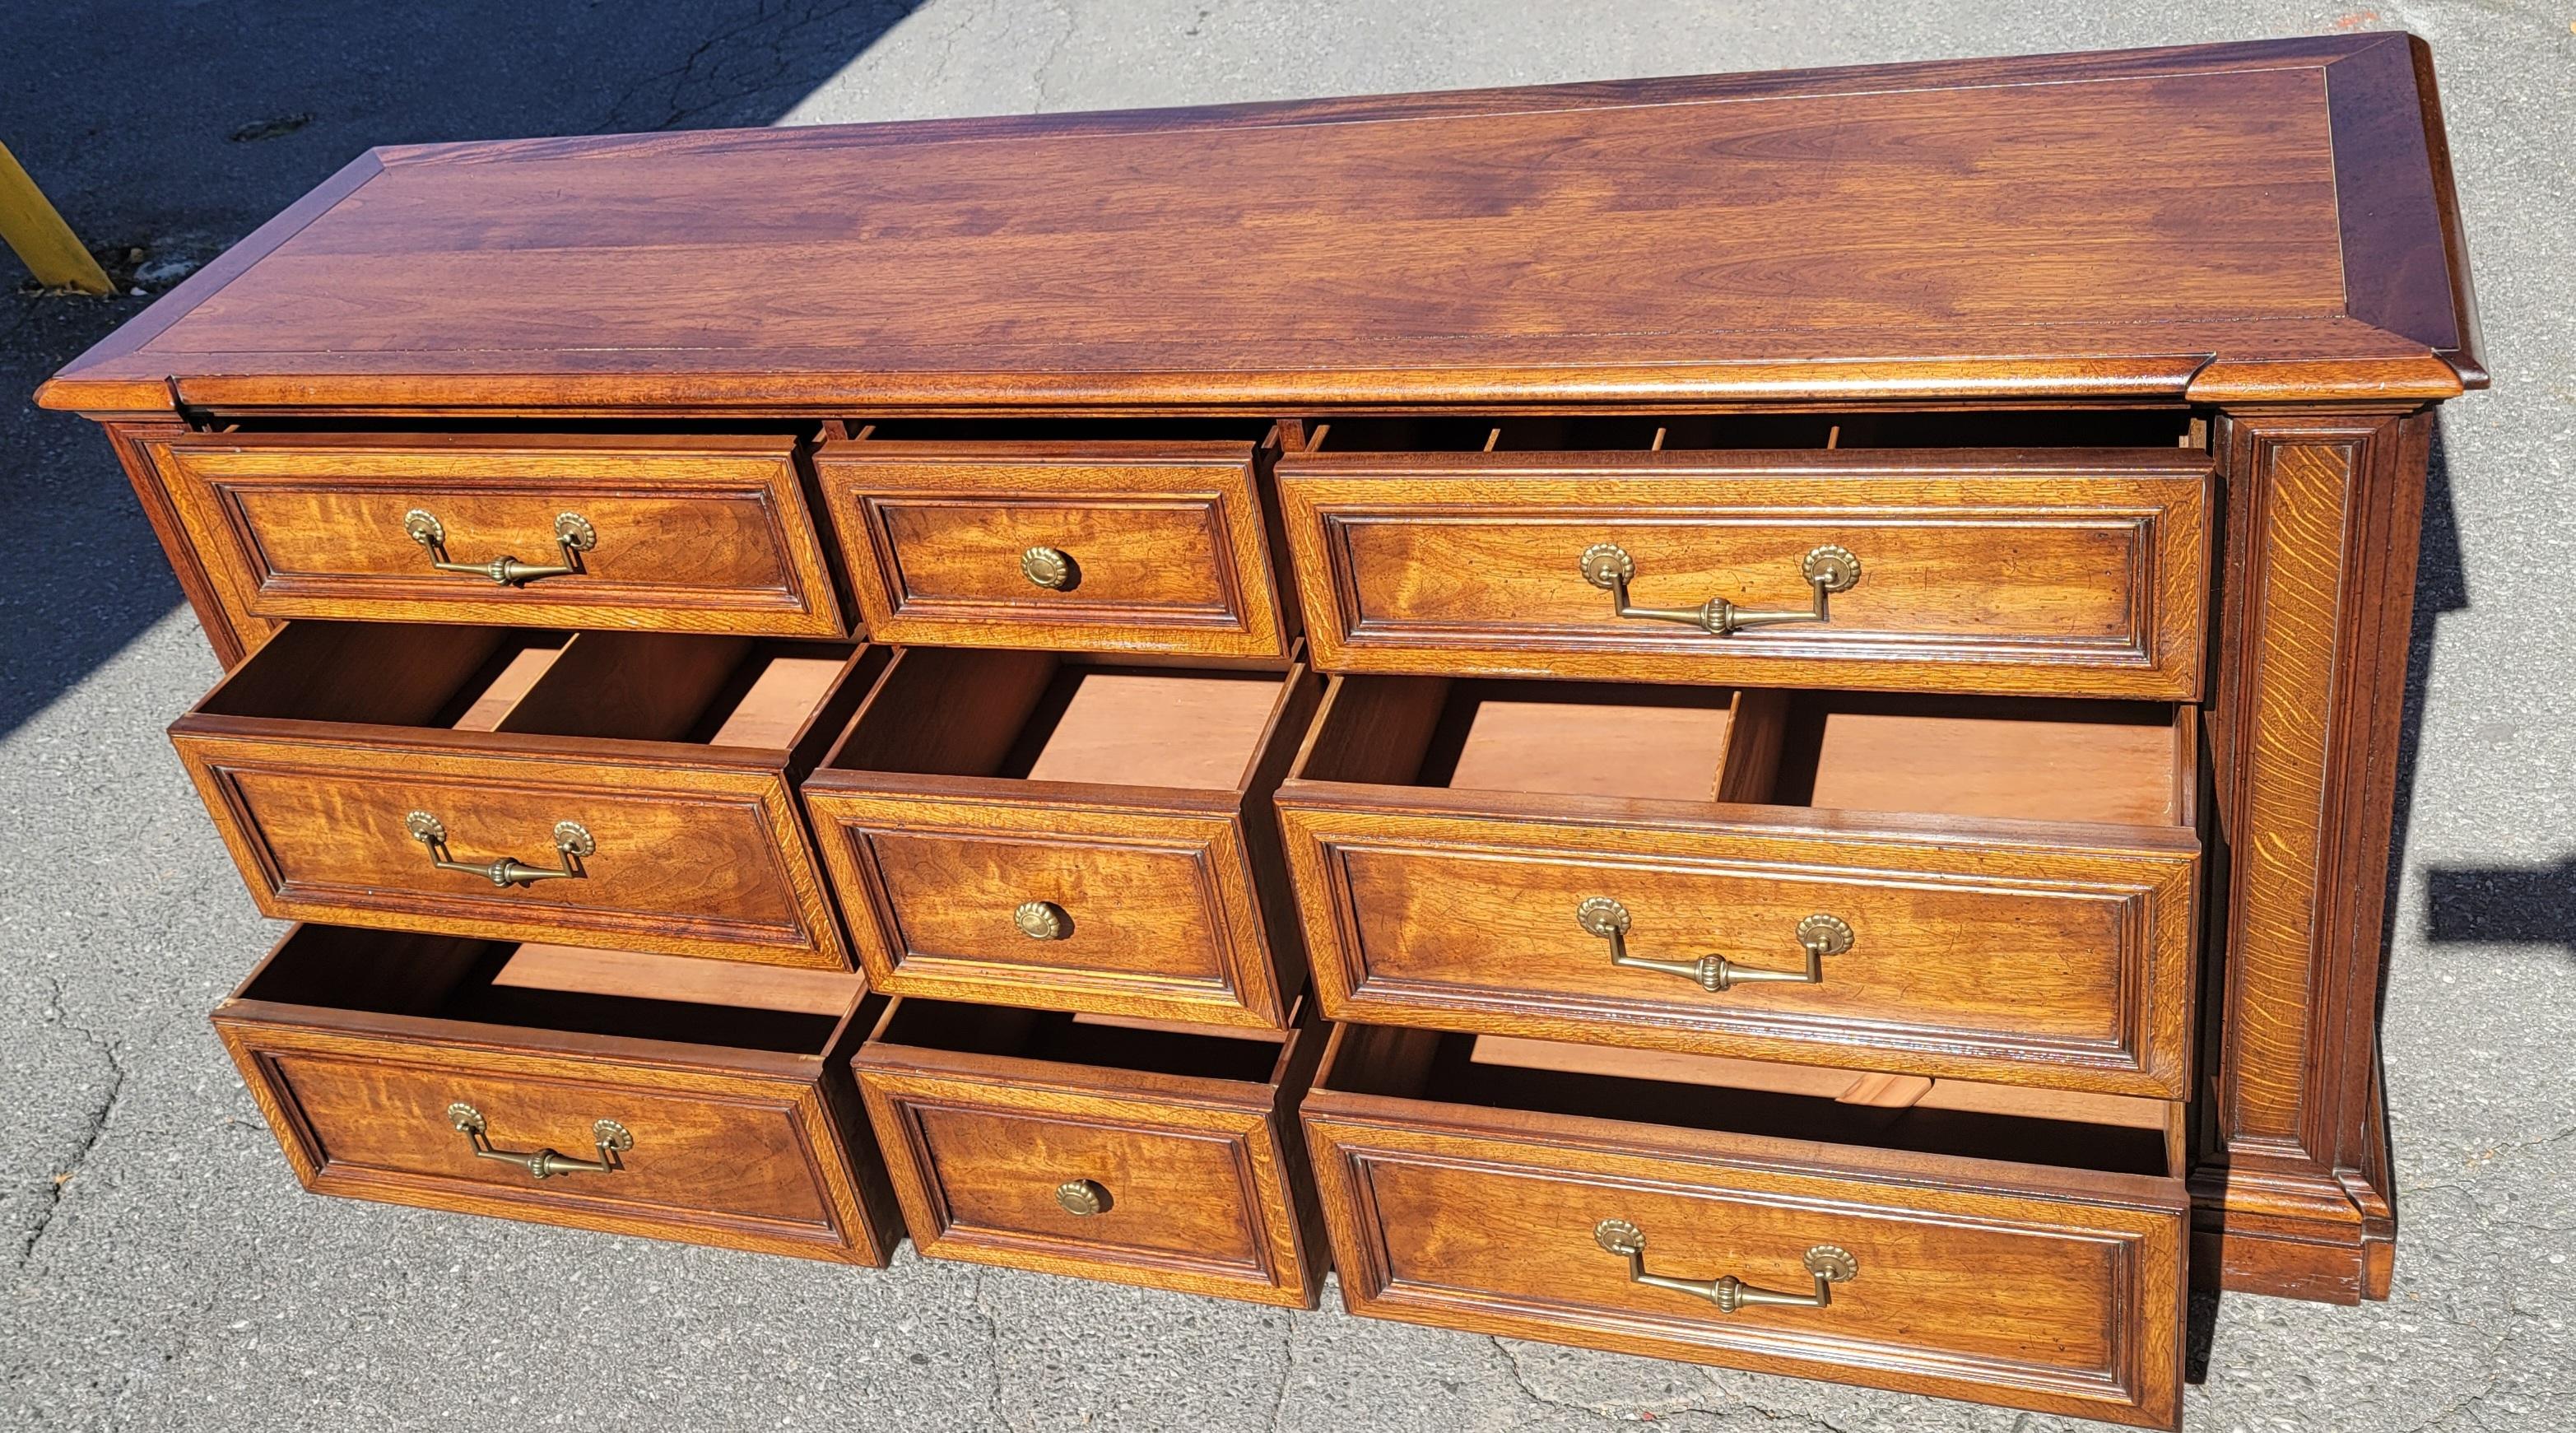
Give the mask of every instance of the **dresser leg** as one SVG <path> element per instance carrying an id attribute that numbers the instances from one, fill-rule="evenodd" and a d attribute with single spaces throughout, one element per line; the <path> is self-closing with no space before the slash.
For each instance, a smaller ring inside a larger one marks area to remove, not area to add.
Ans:
<path id="1" fill-rule="evenodd" d="M 2431 421 L 2430 410 L 2266 409 L 2222 414 L 2216 439 L 2227 490 L 2224 601 L 2209 723 L 2215 784 L 2212 933 L 2204 1107 L 2193 1184 L 2197 1275 L 2228 1289 L 2347 1303 L 2387 1296 L 2396 1236 L 2376 1035 L 2387 883 L 2420 518 Z"/>

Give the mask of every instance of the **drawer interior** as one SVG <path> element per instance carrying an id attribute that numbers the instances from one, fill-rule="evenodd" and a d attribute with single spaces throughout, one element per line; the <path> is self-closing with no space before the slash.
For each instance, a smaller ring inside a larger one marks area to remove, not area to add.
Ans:
<path id="1" fill-rule="evenodd" d="M 1339 678 L 1297 775 L 1303 780 L 1485 791 L 1532 796 L 1731 802 L 1975 818 L 2191 826 L 2196 778 L 2194 709 L 2161 703 L 1842 693 L 1356 675 Z"/>
<path id="2" fill-rule="evenodd" d="M 898 1001 L 881 1022 L 869 1043 L 1075 1064 L 1108 1069 L 1231 1081 L 1268 1082 L 1276 1077 L 1289 1032 L 1214 1028 L 1098 1014 L 1074 1014 L 908 997 Z"/>
<path id="3" fill-rule="evenodd" d="M 1290 688 L 1279 672 L 1138 665 L 1073 653 L 906 647 L 895 659 L 825 767 L 862 771 L 1232 791 L 1248 781 Z"/>
<path id="4" fill-rule="evenodd" d="M 1927 1153 L 2169 1177 L 2184 1171 L 2179 1105 L 2148 1099 L 1839 1070 L 1761 1061 L 1382 1026 L 1345 1025 L 1317 1087 L 1349 1093 Z"/>
<path id="5" fill-rule="evenodd" d="M 1306 453 L 1435 452 L 1614 452 L 1874 448 L 1941 448 L 1978 449 L 2204 447 L 2206 426 L 2179 408 L 2099 411 L 1847 412 L 1627 416 L 1345 417 L 1306 419 Z"/>
<path id="6" fill-rule="evenodd" d="M 765 1051 L 820 1057 L 864 989 L 856 974 L 773 968 L 740 963 L 307 924 L 296 929 L 237 993 L 239 999 L 388 1015 Z"/>
<path id="7" fill-rule="evenodd" d="M 627 631 L 562 632 L 466 626 L 298 621 L 236 669 L 198 708 L 214 715 L 356 723 L 432 729 L 639 740 L 789 750 L 829 707 L 860 644 Z"/>

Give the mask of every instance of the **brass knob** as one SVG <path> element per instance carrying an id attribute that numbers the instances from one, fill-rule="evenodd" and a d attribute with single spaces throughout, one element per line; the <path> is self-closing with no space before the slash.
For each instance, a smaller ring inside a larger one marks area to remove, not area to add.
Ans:
<path id="1" fill-rule="evenodd" d="M 1109 1206 L 1109 1195 L 1104 1187 L 1089 1179 L 1075 1179 L 1060 1184 L 1056 1190 L 1056 1198 L 1061 1207 L 1069 1213 L 1084 1217 L 1094 1216 L 1104 1211 Z"/>
<path id="2" fill-rule="evenodd" d="M 1043 545 L 1025 549 L 1021 557 L 1020 567 L 1027 579 L 1040 588 L 1058 591 L 1067 590 L 1073 585 L 1075 569 L 1071 558 L 1060 550 Z"/>
<path id="3" fill-rule="evenodd" d="M 1018 906 L 1013 913 L 1013 922 L 1023 935 L 1034 940 L 1054 940 L 1064 938 L 1069 932 L 1069 921 L 1064 911 L 1057 905 L 1044 901 L 1029 901 Z"/>

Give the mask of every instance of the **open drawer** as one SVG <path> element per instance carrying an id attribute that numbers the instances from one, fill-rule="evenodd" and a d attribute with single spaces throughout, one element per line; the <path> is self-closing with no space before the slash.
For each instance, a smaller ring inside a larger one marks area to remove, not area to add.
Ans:
<path id="1" fill-rule="evenodd" d="M 1302 1109 L 1341 1289 L 1353 1314 L 1937 1395 L 2165 1429 L 2179 1426 L 2187 1216 L 2180 1107 L 2170 1103 L 1916 1081 L 1917 1088 L 1794 1067 L 1344 1024 Z"/>
<path id="2" fill-rule="evenodd" d="M 563 633 L 504 628 L 295 622 L 251 656 L 171 728 L 171 737 L 265 915 L 503 939 L 550 940 L 783 965 L 849 969 L 849 956 L 797 807 L 792 783 L 819 758 L 889 654 L 852 643 L 625 632 Z"/>
<path id="3" fill-rule="evenodd" d="M 845 1063 L 881 1007 L 851 974 L 709 964 L 684 958 L 299 925 L 212 1018 L 305 1188 L 321 1193 L 869 1265 L 885 1264 L 901 1228 Z"/>
<path id="4" fill-rule="evenodd" d="M 784 435 L 375 434 L 189 433 L 146 443 L 196 551 L 232 609 L 258 617 L 452 621 L 831 637 L 848 632 L 808 507 L 796 440 Z"/>
<path id="5" fill-rule="evenodd" d="M 2026 421 L 1996 414 L 1864 423 L 1859 419 L 1337 420 L 1276 466 L 1283 515 L 1315 663 L 1322 670 L 2191 699 L 2199 692 L 2209 576 L 2209 453 L 2177 444 L 2178 414 L 2109 414 Z M 2146 443 L 2164 446 L 2013 446 L 2018 443 Z"/>
<path id="6" fill-rule="evenodd" d="M 1306 974 L 1269 803 L 1320 696 L 1320 681 L 1300 665 L 1262 670 L 1174 664 L 1151 666 L 1044 652 L 903 648 L 803 793 L 870 985 L 886 993 L 1279 1029 Z"/>
<path id="7" fill-rule="evenodd" d="M 1322 1240 L 1294 1114 L 1323 1050 L 1325 1029 L 1308 1014 L 1283 1031 L 1244 1031 L 905 998 L 894 1002 L 854 1060 L 855 1070 L 916 1246 L 925 1257 L 959 1259 L 1298 1307 L 1315 1306 L 1324 1268 Z"/>
<path id="8" fill-rule="evenodd" d="M 1204 656 L 1284 659 L 1296 628 L 1273 575 L 1280 566 L 1261 490 L 1269 424 L 1234 422 L 897 421 L 868 424 L 824 447 L 815 464 L 867 628 L 877 640 L 913 644 L 1182 653 Z"/>
<path id="9" fill-rule="evenodd" d="M 1319 995 L 1328 1018 L 1596 1042 L 2177 1099 L 2187 1092 L 2195 941 L 2197 737 L 2193 707 L 2151 704 L 1338 676 L 1277 805 Z"/>

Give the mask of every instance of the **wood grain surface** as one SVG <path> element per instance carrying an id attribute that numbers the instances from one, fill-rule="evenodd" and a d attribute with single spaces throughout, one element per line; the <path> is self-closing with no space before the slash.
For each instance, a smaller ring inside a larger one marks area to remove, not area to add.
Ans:
<path id="1" fill-rule="evenodd" d="M 2048 1165 L 2037 1148 L 2026 1165 L 1368 1093 L 1365 1073 L 1345 1067 L 1379 1047 L 1344 1025 L 1303 1116 L 1342 1289 L 1351 1312 L 1477 1332 L 1829 1379 L 2166 1429 L 2179 1426 L 2186 1206 L 2179 1175 L 2114 1174 Z M 1760 1288 L 1806 1294 L 1805 1250 L 1830 1244 L 1855 1256 L 1857 1273 L 1824 1309 L 1755 1307 L 1722 1314 L 1706 1299 L 1631 1283 L 1625 1261 L 1595 1242 L 1596 1223 L 1615 1217 L 1644 1231 L 1647 1271 L 1688 1280 L 1732 1275 Z"/>
<path id="2" fill-rule="evenodd" d="M 1255 1081 L 1123 1067 L 1116 1063 L 1082 1064 L 1010 1053 L 911 1046 L 894 1034 L 901 1002 L 854 1060 L 916 1247 L 924 1254 L 1300 1307 L 1314 1307 L 1324 1265 L 1293 1112 L 1321 1053 L 1325 1029 L 1309 1018 L 1278 1048 L 1266 1078 Z M 1057 1199 L 1059 1184 L 1088 1180 L 1103 1198 L 1097 1213 L 1076 1215 Z M 990 1022 L 1006 1030 L 1022 1013 L 997 1009 Z M 1165 1034 L 1161 1038 L 1206 1041 L 1210 1036 Z M 1114 1041 L 1116 1027 L 1094 1027 Z"/>
<path id="3" fill-rule="evenodd" d="M 318 1192 L 882 1267 L 900 1234 L 890 1194 L 843 1061 L 881 1002 L 862 1002 L 839 1021 L 814 1019 L 811 1046 L 798 1052 L 549 1030 L 441 1016 L 464 988 L 477 983 L 479 941 L 298 926 L 212 1018 L 305 1187 Z M 596 1158 L 593 1121 L 616 1119 L 635 1139 L 614 1173 L 573 1172 L 538 1181 L 511 1164 L 476 1158 L 445 1112 L 456 1101 L 482 1112 L 494 1148 Z M 408 980 L 412 989 L 388 1007 L 383 981 Z M 718 1022 L 702 1020 L 703 1039 L 722 1040 Z"/>
<path id="4" fill-rule="evenodd" d="M 441 673 L 474 673 L 485 628 L 290 627 L 171 728 L 172 741 L 264 914 L 461 935 L 624 945 L 664 953 L 837 969 L 851 963 L 793 792 L 793 779 L 884 662 L 883 649 L 827 647 L 840 673 L 787 742 L 773 748 L 700 744 L 683 736 L 743 657 L 726 639 L 604 633 L 594 661 L 578 636 L 492 729 L 456 731 L 437 724 L 435 709 L 461 701 Z M 596 844 L 575 878 L 499 886 L 477 872 L 440 870 L 405 822 L 417 810 L 445 824 L 449 859 L 476 865 L 507 857 L 533 867 L 559 867 L 552 829 L 564 820 L 585 826 Z M 616 693 L 628 683 L 639 693 L 627 704 Z"/>
<path id="5" fill-rule="evenodd" d="M 1316 663 L 1324 669 L 2190 698 L 2199 691 L 2209 544 L 2207 454 L 2163 449 L 2011 453 L 1844 451 L 1834 452 L 1287 455 L 1278 468 L 1284 515 Z M 1812 599 L 1800 565 L 1811 548 L 1832 543 L 1859 557 L 1859 583 L 1829 599 L 1830 620 L 1714 635 L 1689 624 L 1618 618 L 1612 594 L 1584 580 L 1581 555 L 1607 541 L 1633 558 L 1632 603 L 1691 610 L 1718 596 L 1747 608 L 1805 610 Z"/>
<path id="6" fill-rule="evenodd" d="M 1274 676 L 1169 668 L 1134 674 L 1029 652 L 978 652 L 904 648 L 833 754 L 804 782 L 801 793 L 871 986 L 889 993 L 1279 1029 L 1304 978 L 1304 961 L 1268 805 L 1320 699 L 1321 681 L 1300 666 Z M 1064 926 L 1056 938 L 1033 939 L 1014 923 L 1020 905 L 1048 902 Z"/>
<path id="7" fill-rule="evenodd" d="M 1251 444 L 1122 441 L 953 443 L 873 440 L 830 444 L 815 464 L 868 630 L 881 640 L 904 643 L 1198 653 L 1203 655 L 1284 658 L 1294 624 L 1282 619 Z M 1022 554 L 1042 546 L 1068 557 L 1074 577 L 1061 591 L 1036 585 L 1021 569 Z"/>
<path id="8" fill-rule="evenodd" d="M 246 619 L 333 617 L 615 627 L 829 637 L 847 631 L 804 495 L 793 441 L 784 437 L 706 436 L 633 439 L 592 436 L 224 434 L 185 433 L 142 443 L 227 611 Z M 598 538 L 575 572 L 505 587 L 478 573 L 437 572 L 432 560 L 480 563 L 508 555 L 528 564 L 561 565 L 554 524 L 565 511 L 587 518 Z M 435 516 L 446 534 L 438 560 L 406 533 L 406 515 L 415 509 Z"/>
<path id="9" fill-rule="evenodd" d="M 46 386 L 47 404 L 123 410 L 151 391 L 206 407 L 711 408 L 1094 405 L 1293 410 L 1309 405 L 1740 401 L 1830 389 L 1855 397 L 2185 397 L 2199 377 L 2227 397 L 2447 397 L 2475 376 L 2446 163 L 2424 138 L 2433 95 L 2411 36 L 2372 34 L 2258 44 L 1085 116 L 381 149 L 201 283 L 185 284 Z"/>

